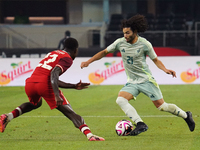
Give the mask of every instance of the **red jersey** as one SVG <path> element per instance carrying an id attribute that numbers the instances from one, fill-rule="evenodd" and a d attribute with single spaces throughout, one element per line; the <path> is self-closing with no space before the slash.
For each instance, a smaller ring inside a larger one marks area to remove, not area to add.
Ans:
<path id="1" fill-rule="evenodd" d="M 69 54 L 65 51 L 61 50 L 57 50 L 49 53 L 41 60 L 31 76 L 27 81 L 28 82 L 46 82 L 44 83 L 50 82 L 50 78 L 51 72 L 55 66 L 57 66 L 61 68 L 62 72 L 61 74 L 62 74 L 72 65 L 73 61 Z"/>

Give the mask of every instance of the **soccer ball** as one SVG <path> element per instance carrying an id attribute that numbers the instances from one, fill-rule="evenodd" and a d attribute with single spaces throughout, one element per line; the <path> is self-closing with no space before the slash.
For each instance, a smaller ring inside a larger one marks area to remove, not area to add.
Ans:
<path id="1" fill-rule="evenodd" d="M 121 136 L 125 136 L 129 134 L 130 131 L 132 131 L 133 127 L 132 123 L 128 120 L 122 120 L 117 123 L 115 128 L 117 135 Z"/>

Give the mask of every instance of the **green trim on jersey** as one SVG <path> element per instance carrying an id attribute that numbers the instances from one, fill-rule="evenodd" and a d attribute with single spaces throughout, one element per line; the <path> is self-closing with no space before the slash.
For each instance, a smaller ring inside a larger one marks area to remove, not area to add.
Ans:
<path id="1" fill-rule="evenodd" d="M 149 81 L 153 83 L 158 89 L 159 87 L 159 86 L 155 80 L 152 76 L 152 75 L 147 72 L 146 73 L 149 78 Z M 145 73 L 145 70 L 144 71 Z"/>
<path id="2" fill-rule="evenodd" d="M 151 59 L 155 59 L 157 56 L 150 42 L 146 40 L 146 39 L 139 36 L 138 35 L 138 39 L 136 43 L 132 44 L 128 43 L 124 37 L 122 38 L 117 39 L 117 40 L 107 47 L 107 49 L 109 53 L 113 53 L 115 51 L 119 50 L 121 53 L 122 58 L 125 70 L 127 77 L 127 82 L 135 84 L 143 83 L 147 81 L 151 81 L 152 82 L 157 86 L 157 84 L 155 80 L 152 76 L 152 74 L 146 62 L 146 58 L 147 54 L 150 58 Z"/>

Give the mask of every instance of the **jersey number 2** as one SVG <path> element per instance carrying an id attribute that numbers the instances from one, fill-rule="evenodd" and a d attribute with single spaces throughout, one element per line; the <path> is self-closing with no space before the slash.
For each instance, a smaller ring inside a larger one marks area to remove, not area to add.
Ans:
<path id="1" fill-rule="evenodd" d="M 52 68 L 52 66 L 48 65 L 50 63 L 55 61 L 58 56 L 59 55 L 55 54 L 50 55 L 50 53 L 48 54 L 47 55 L 45 58 L 50 58 L 42 63 L 44 64 L 41 63 L 37 66 L 40 67 L 44 68 L 48 70 L 51 70 Z"/>

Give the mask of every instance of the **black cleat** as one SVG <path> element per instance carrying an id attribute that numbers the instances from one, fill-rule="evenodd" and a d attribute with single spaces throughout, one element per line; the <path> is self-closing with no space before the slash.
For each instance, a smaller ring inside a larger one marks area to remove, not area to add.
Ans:
<path id="1" fill-rule="evenodd" d="M 184 119 L 188 125 L 191 132 L 194 131 L 195 127 L 195 123 L 192 117 L 192 114 L 190 111 L 186 112 L 187 116 L 187 117 L 188 118 Z"/>
<path id="2" fill-rule="evenodd" d="M 147 131 L 148 127 L 144 122 L 138 122 L 135 129 L 130 132 L 129 135 L 131 136 L 135 136 L 141 133 L 142 132 L 143 132 Z"/>

